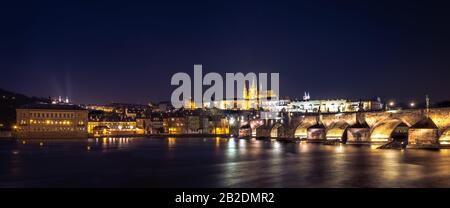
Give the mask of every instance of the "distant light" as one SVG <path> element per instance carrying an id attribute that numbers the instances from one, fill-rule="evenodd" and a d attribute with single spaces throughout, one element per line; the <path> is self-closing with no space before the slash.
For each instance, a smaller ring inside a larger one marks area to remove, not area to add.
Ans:
<path id="1" fill-rule="evenodd" d="M 390 102 L 389 103 L 390 106 L 394 106 L 395 104 L 396 103 L 392 101 Z"/>
<path id="2" fill-rule="evenodd" d="M 413 102 L 411 102 L 410 105 L 411 107 L 415 107 L 416 104 Z"/>

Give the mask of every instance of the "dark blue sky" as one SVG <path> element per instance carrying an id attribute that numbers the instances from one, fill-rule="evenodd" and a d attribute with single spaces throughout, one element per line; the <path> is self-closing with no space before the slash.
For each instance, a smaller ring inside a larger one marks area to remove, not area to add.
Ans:
<path id="1" fill-rule="evenodd" d="M 74 2 L 33 2 L 10 5 L 3 3 L 0 7 L 1 32 L 0 37 L 0 88 L 36 96 L 47 96 L 68 95 L 77 103 L 141 102 L 168 100 L 173 89 L 170 85 L 170 77 L 178 71 L 193 73 L 193 64 L 200 63 L 204 65 L 204 72 L 279 72 L 281 95 L 300 98 L 304 91 L 310 91 L 312 98 L 367 98 L 379 96 L 385 99 L 393 98 L 402 100 L 421 99 L 428 93 L 435 100 L 450 99 L 450 7 L 442 3 L 403 1 L 390 2 L 372 1 L 310 1 L 301 3 L 273 1 L 207 1 L 203 2 L 179 1 L 164 1 L 141 3 L 87 0 Z"/>

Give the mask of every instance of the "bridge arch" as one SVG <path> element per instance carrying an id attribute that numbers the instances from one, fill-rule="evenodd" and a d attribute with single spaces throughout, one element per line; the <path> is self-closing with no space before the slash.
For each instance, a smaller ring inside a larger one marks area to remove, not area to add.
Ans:
<path id="1" fill-rule="evenodd" d="M 339 121 L 330 125 L 326 132 L 326 139 L 329 140 L 338 140 L 344 142 L 346 142 L 347 138 L 347 129 L 350 125 L 347 122 L 343 121 Z"/>
<path id="2" fill-rule="evenodd" d="M 307 139 L 307 130 L 310 126 L 314 125 L 313 124 L 305 122 L 304 123 L 300 123 L 296 128 L 294 134 L 294 138 L 305 139 Z"/>
<path id="3" fill-rule="evenodd" d="M 250 123 L 250 127 L 251 135 L 252 137 L 256 137 L 257 135 L 257 128 L 263 125 L 264 125 L 264 124 L 263 120 L 252 120 Z"/>
<path id="4" fill-rule="evenodd" d="M 271 138 L 278 138 L 279 132 L 278 133 L 279 128 L 283 125 L 280 123 L 276 123 L 271 127 L 270 132 L 270 134 L 269 134 Z"/>
<path id="5" fill-rule="evenodd" d="M 450 145 L 450 127 L 444 130 L 439 138 L 439 143 L 442 145 Z"/>
<path id="6" fill-rule="evenodd" d="M 373 126 L 370 138 L 371 142 L 387 142 L 395 138 L 396 139 L 407 139 L 408 137 L 408 131 L 409 127 L 408 123 L 403 120 L 398 118 L 393 118 L 395 119 L 390 119 L 382 121 Z"/>

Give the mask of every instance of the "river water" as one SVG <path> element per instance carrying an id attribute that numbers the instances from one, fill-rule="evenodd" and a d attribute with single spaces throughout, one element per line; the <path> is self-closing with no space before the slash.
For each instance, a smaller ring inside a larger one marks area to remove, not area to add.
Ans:
<path id="1" fill-rule="evenodd" d="M 268 187 L 445 187 L 450 187 L 450 150 L 431 151 L 427 150 L 380 150 L 368 145 L 338 145 L 334 146 L 308 143 L 286 143 L 266 140 L 223 138 L 98 138 L 100 139 L 70 140 L 0 140 L 0 187 Z"/>

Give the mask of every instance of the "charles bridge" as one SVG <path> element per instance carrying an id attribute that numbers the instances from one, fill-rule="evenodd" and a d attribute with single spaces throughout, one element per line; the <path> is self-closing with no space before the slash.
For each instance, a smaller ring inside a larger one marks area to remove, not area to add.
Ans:
<path id="1" fill-rule="evenodd" d="M 336 141 L 347 143 L 375 143 L 384 144 L 392 141 L 396 139 L 402 139 L 407 142 L 407 148 L 436 147 L 444 147 L 450 144 L 450 108 L 436 108 L 428 110 L 422 109 L 394 110 L 388 111 L 326 114 L 290 115 L 286 118 L 281 120 L 266 120 L 254 121 L 251 126 L 252 136 L 281 139 L 299 139 L 313 142 Z"/>

